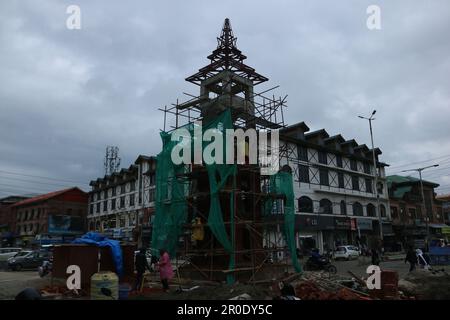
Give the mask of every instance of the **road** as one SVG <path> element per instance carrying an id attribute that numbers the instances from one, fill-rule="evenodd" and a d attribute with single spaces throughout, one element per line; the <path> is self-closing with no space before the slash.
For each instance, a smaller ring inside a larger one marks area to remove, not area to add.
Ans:
<path id="1" fill-rule="evenodd" d="M 339 275 L 351 277 L 348 271 L 351 271 L 355 274 L 360 277 L 367 277 L 366 269 L 371 263 L 371 257 L 359 257 L 358 260 L 344 261 L 331 261 L 337 268 Z M 385 261 L 380 263 L 381 270 L 388 270 L 397 271 L 399 275 L 399 278 L 403 278 L 407 274 L 409 270 L 409 264 L 405 264 L 403 260 L 398 260 L 394 261 Z"/>
<path id="2" fill-rule="evenodd" d="M 0 271 L 0 300 L 4 300 L 13 299 L 19 292 L 28 287 L 40 287 L 44 286 L 49 283 L 49 278 L 41 279 L 36 271 L 23 271 L 19 272 L 5 271 Z"/>

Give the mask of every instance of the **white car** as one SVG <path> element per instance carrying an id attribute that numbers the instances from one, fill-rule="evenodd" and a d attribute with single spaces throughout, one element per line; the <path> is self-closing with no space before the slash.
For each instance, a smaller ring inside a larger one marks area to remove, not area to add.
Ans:
<path id="1" fill-rule="evenodd" d="M 335 260 L 342 259 L 349 260 L 358 258 L 360 254 L 360 249 L 357 247 L 349 245 L 345 245 L 347 246 L 339 246 L 334 253 L 333 256 Z"/>
<path id="2" fill-rule="evenodd" d="M 23 249 L 21 248 L 0 248 L 0 262 L 4 262 L 8 260 L 9 258 L 13 257 L 19 252 Z"/>

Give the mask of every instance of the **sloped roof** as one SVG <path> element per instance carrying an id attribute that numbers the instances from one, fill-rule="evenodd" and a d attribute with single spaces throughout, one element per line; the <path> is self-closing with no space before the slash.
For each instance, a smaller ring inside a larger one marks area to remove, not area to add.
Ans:
<path id="1" fill-rule="evenodd" d="M 29 204 L 48 200 L 73 190 L 78 190 L 84 193 L 84 191 L 83 191 L 77 187 L 73 187 L 71 188 L 65 189 L 41 195 L 31 198 L 18 202 L 12 205 L 12 207 L 15 207 Z"/>

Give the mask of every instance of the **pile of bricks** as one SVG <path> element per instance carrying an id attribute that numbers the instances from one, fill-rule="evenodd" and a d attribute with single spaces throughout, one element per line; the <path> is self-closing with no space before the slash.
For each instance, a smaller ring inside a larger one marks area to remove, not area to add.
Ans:
<path id="1" fill-rule="evenodd" d="M 376 289 L 370 290 L 370 295 L 375 298 L 382 299 L 399 299 L 399 292 L 398 285 L 399 277 L 397 272 L 386 270 L 382 270 L 381 273 L 381 289 Z"/>
<path id="2" fill-rule="evenodd" d="M 296 292 L 296 296 L 303 300 L 371 300 L 371 298 L 361 295 L 351 290 L 346 288 L 342 288 L 336 291 L 334 290 L 327 290 L 322 287 L 321 289 L 317 284 L 312 281 L 305 281 L 298 284 L 295 289 Z"/>

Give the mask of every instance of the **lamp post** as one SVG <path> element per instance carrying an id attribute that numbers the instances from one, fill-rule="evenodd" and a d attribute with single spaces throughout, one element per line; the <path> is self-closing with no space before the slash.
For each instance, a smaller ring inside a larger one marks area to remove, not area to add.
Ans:
<path id="1" fill-rule="evenodd" d="M 375 192 L 377 204 L 376 209 L 379 222 L 379 226 L 380 238 L 381 242 L 383 242 L 383 237 L 382 220 L 380 207 L 380 203 L 378 189 L 378 171 L 376 161 L 375 151 L 373 139 L 372 121 L 376 119 L 372 116 L 374 116 L 377 110 L 373 110 L 372 114 L 368 117 L 358 116 L 360 118 L 366 120 L 368 120 L 369 124 L 371 140 L 373 164 L 374 166 L 374 172 Z"/>
<path id="2" fill-rule="evenodd" d="M 423 209 L 425 214 L 425 218 L 424 219 L 426 223 L 426 242 L 428 246 L 429 230 L 429 219 L 430 221 L 429 215 L 426 209 L 426 208 L 423 185 L 422 175 L 422 171 L 426 170 L 426 169 L 439 166 L 439 164 L 435 164 L 433 165 L 432 165 L 420 168 L 411 169 L 400 171 L 403 172 L 408 172 L 415 171 L 419 173 L 420 184 L 422 203 Z"/>

